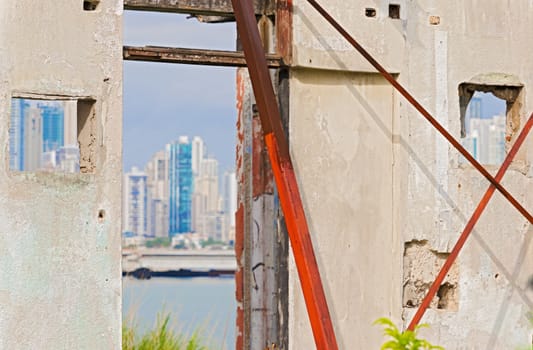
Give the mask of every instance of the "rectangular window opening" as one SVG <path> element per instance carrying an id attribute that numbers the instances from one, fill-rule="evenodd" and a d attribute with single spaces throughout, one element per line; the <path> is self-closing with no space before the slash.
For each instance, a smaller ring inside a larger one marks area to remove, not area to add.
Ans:
<path id="1" fill-rule="evenodd" d="M 79 147 L 79 169 L 81 173 L 94 173 L 96 168 L 96 129 L 95 131 L 96 124 L 95 101 L 91 99 L 77 100 L 77 139 Z"/>
<path id="2" fill-rule="evenodd" d="M 375 8 L 366 8 L 365 11 L 365 16 L 368 17 L 376 17 L 377 12 Z"/>
<path id="3" fill-rule="evenodd" d="M 86 11 L 95 11 L 97 8 L 100 2 L 100 0 L 84 0 L 83 3 L 83 10 Z"/>
<path id="4" fill-rule="evenodd" d="M 205 319 L 212 330 L 213 340 L 217 348 L 230 348 L 235 346 L 236 283 L 233 277 L 236 269 L 235 246 L 235 214 L 237 207 L 237 180 L 235 170 L 236 131 L 237 111 L 235 106 L 236 68 L 193 65 L 163 65 L 156 63 L 126 61 L 124 65 L 125 78 L 124 97 L 122 241 L 124 252 L 140 253 L 136 262 L 129 261 L 123 264 L 124 282 L 124 315 L 136 309 L 138 298 L 153 299 L 158 290 L 168 296 L 151 303 L 153 309 L 140 315 L 146 324 L 152 324 L 162 309 L 169 310 L 171 319 L 184 316 L 191 320 Z M 125 44 L 130 45 L 152 45 L 172 47 L 190 47 L 234 51 L 236 42 L 236 23 L 203 23 L 197 19 L 178 14 L 139 12 L 125 12 Z M 160 35 L 147 38 L 127 28 L 136 28 L 141 22 L 156 30 L 162 23 L 170 31 L 192 33 L 196 35 Z M 207 309 L 216 314 L 225 315 L 212 321 L 206 313 Z M 154 277 L 142 285 L 131 278 L 140 278 Z M 217 294 L 217 303 L 200 296 Z M 185 262 L 183 255 L 191 256 Z M 200 278 L 177 279 L 192 276 Z"/>
<path id="5" fill-rule="evenodd" d="M 478 162 L 485 165 L 501 165 L 511 142 L 519 130 L 520 120 L 519 116 L 521 103 L 516 102 L 520 96 L 521 87 L 513 86 L 483 85 L 464 83 L 459 86 L 461 122 L 461 143 Z M 461 156 L 460 163 L 467 163 L 466 159 Z"/>
<path id="6" fill-rule="evenodd" d="M 11 171 L 44 172 L 73 173 L 85 173 L 94 171 L 94 165 L 88 167 L 87 154 L 94 154 L 94 113 L 93 109 L 94 101 L 90 100 L 37 99 L 13 97 L 11 101 L 11 110 L 9 134 L 9 167 Z M 89 156 L 90 164 L 95 156 Z M 86 142 L 89 138 L 92 142 Z"/>
<path id="7" fill-rule="evenodd" d="M 389 4 L 389 18 L 396 19 L 400 19 L 400 5 L 398 4 Z"/>

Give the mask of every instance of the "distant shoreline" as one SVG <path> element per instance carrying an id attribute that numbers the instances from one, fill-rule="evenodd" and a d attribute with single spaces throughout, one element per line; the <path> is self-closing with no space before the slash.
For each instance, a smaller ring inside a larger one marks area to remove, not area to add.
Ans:
<path id="1" fill-rule="evenodd" d="M 147 268 L 139 268 L 131 272 L 123 271 L 122 276 L 125 277 L 133 277 L 137 279 L 143 280 L 147 280 L 152 278 L 163 277 L 182 278 L 205 277 L 225 277 L 234 276 L 235 272 L 234 270 L 220 270 L 198 271 L 186 269 L 163 271 L 153 271 Z"/>

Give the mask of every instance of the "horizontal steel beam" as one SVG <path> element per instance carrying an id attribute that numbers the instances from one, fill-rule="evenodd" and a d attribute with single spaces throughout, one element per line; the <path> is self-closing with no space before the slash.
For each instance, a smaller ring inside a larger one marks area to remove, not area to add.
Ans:
<path id="1" fill-rule="evenodd" d="M 231 0 L 144 0 L 124 0 L 124 9 L 129 10 L 145 11 L 164 12 L 188 14 L 206 16 L 219 16 L 234 17 L 233 12 L 233 8 Z M 253 0 L 254 10 L 256 15 L 274 15 L 275 11 L 275 1 L 271 0 Z"/>
<path id="2" fill-rule="evenodd" d="M 208 50 L 200 49 L 180 48 L 160 47 L 150 46 L 140 47 L 124 46 L 123 51 L 123 60 L 169 63 L 218 66 L 241 67 L 246 67 L 246 61 L 243 52 L 237 51 Z M 276 55 L 266 54 L 267 60 L 269 68 L 279 68 L 284 66 L 282 59 Z"/>

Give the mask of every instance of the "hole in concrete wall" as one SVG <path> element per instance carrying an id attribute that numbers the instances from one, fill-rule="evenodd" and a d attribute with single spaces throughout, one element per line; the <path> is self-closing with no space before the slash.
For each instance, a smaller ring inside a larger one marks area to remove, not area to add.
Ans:
<path id="1" fill-rule="evenodd" d="M 404 260 L 403 306 L 407 308 L 414 308 L 419 306 L 449 254 L 433 251 L 426 240 L 405 242 Z M 430 308 L 456 311 L 458 306 L 458 268 L 456 263 L 451 269 L 440 288 L 437 295 L 431 303 Z"/>
<path id="2" fill-rule="evenodd" d="M 389 4 L 389 17 L 393 19 L 400 19 L 400 5 L 398 4 Z"/>
<path id="3" fill-rule="evenodd" d="M 476 160 L 483 164 L 490 165 L 500 165 L 503 161 L 510 143 L 520 127 L 520 113 L 521 105 L 520 98 L 521 86 L 515 86 L 469 83 L 464 83 L 459 86 L 461 129 L 462 144 Z M 465 159 L 461 155 L 459 163 L 466 163 Z"/>
<path id="4" fill-rule="evenodd" d="M 98 220 L 100 223 L 104 221 L 105 219 L 105 210 L 101 209 L 100 211 L 99 209 L 98 216 Z"/>
<path id="5" fill-rule="evenodd" d="M 82 173 L 94 173 L 96 166 L 96 148 L 97 144 L 96 137 L 96 124 L 95 101 L 91 99 L 85 99 L 83 100 L 78 100 L 77 105 L 77 139 L 79 147 L 79 171 Z"/>
<path id="6" fill-rule="evenodd" d="M 377 12 L 375 8 L 366 8 L 365 11 L 365 16 L 368 17 L 376 17 Z"/>
<path id="7" fill-rule="evenodd" d="M 84 11 L 95 11 L 97 8 L 100 2 L 100 0 L 84 0 L 83 3 L 83 7 Z"/>
<path id="8" fill-rule="evenodd" d="M 11 111 L 9 133 L 9 166 L 11 171 L 33 171 L 79 173 L 79 149 L 76 136 L 78 120 L 75 100 L 30 99 L 26 98 L 11 98 Z"/>
<path id="9" fill-rule="evenodd" d="M 439 309 L 443 309 L 447 310 L 451 309 L 456 310 L 458 306 L 456 305 L 457 299 L 455 295 L 455 291 L 457 286 L 447 282 L 440 286 L 437 295 L 438 299 L 437 308 Z"/>

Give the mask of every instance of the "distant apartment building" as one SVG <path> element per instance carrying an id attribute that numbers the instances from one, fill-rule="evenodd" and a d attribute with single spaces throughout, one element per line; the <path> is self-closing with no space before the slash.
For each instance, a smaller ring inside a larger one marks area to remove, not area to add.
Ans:
<path id="1" fill-rule="evenodd" d="M 482 164 L 491 165 L 498 165 L 502 163 L 506 154 L 505 146 L 506 142 L 505 138 L 506 132 L 506 115 L 496 115 L 490 116 L 489 112 L 484 110 L 484 101 L 478 96 L 474 95 L 468 104 L 463 125 L 465 134 L 461 141 L 462 144 L 476 160 Z M 491 110 L 494 110 L 495 100 L 499 107 L 505 109 L 505 101 L 499 99 L 494 96 L 488 98 L 493 101 L 489 105 L 493 105 Z M 466 161 L 461 155 L 460 160 L 464 164 Z"/>
<path id="2" fill-rule="evenodd" d="M 147 222 L 146 218 L 147 208 L 147 175 L 134 166 L 129 173 L 124 174 L 123 189 L 123 211 L 122 216 L 123 220 L 122 227 L 123 232 L 130 232 L 139 235 L 145 235 L 147 232 Z"/>
<path id="3" fill-rule="evenodd" d="M 63 104 L 60 102 L 42 102 L 37 104 L 38 109 L 41 111 L 42 127 L 42 132 L 43 152 L 55 151 L 64 145 L 64 117 Z"/>
<path id="4" fill-rule="evenodd" d="M 200 170 L 200 166 L 201 162 L 206 156 L 207 147 L 201 137 L 195 136 L 192 140 L 192 164 L 191 164 L 193 175 L 194 177 L 198 177 Z"/>
<path id="5" fill-rule="evenodd" d="M 468 105 L 467 114 L 466 113 L 467 121 L 467 129 L 468 131 L 468 126 L 470 118 L 471 119 L 479 119 L 483 117 L 483 106 L 482 99 L 479 97 L 472 97 Z"/>
<path id="6" fill-rule="evenodd" d="M 497 115 L 489 119 L 470 119 L 469 127 L 470 131 L 467 137 L 464 139 L 463 144 L 468 150 L 472 156 L 482 164 L 501 164 L 505 156 L 505 116 Z"/>
<path id="7" fill-rule="evenodd" d="M 147 177 L 147 228 L 148 234 L 158 237 L 168 237 L 168 226 L 169 222 L 168 209 L 168 189 L 169 185 L 168 178 L 168 159 L 165 151 L 158 151 L 146 165 L 145 170 Z"/>
<path id="8" fill-rule="evenodd" d="M 13 98 L 12 101 L 9 134 L 9 164 L 11 170 L 24 171 L 46 171 L 79 172 L 79 149 L 77 143 L 77 112 L 76 101 L 40 101 L 18 98 Z"/>
<path id="9" fill-rule="evenodd" d="M 223 210 L 225 217 L 225 235 L 223 238 L 224 241 L 231 242 L 235 240 L 235 214 L 237 207 L 237 186 L 236 175 L 234 171 L 226 171 L 224 174 L 223 201 Z"/>
<path id="10" fill-rule="evenodd" d="M 482 164 L 488 164 L 497 165 L 502 163 L 505 157 L 505 143 L 506 121 L 506 117 L 496 115 L 489 119 L 475 118 L 470 118 L 468 125 L 468 131 L 467 135 L 462 142 L 464 147 L 470 152 L 472 156 Z"/>
<path id="11" fill-rule="evenodd" d="M 192 146 L 187 136 L 181 136 L 177 141 L 167 145 L 168 160 L 169 206 L 169 235 L 172 237 L 177 234 L 191 232 L 191 212 L 193 188 L 192 159 Z"/>
<path id="12" fill-rule="evenodd" d="M 223 196 L 220 195 L 218 170 L 219 166 L 218 160 L 211 156 L 207 156 L 207 147 L 203 140 L 196 135 L 190 142 L 188 136 L 180 136 L 177 141 L 166 145 L 165 149 L 156 153 L 145 166 L 144 171 L 141 175 L 146 177 L 145 188 L 146 197 L 144 222 L 147 229 L 127 229 L 128 225 L 124 222 L 124 230 L 139 234 L 158 237 L 173 237 L 179 234 L 194 233 L 201 239 L 213 239 L 227 242 L 233 240 L 235 229 L 235 222 L 234 215 L 236 208 L 237 187 L 234 172 L 227 172 L 224 177 Z M 139 202 L 138 198 L 126 194 L 127 188 L 125 186 L 124 207 L 131 207 L 131 200 Z M 141 222 L 137 215 L 144 215 L 139 210 L 136 215 L 123 215 L 126 217 L 133 217 L 132 222 Z M 126 174 L 132 183 L 132 175 L 139 176 L 139 170 Z"/>
<path id="13" fill-rule="evenodd" d="M 195 180 L 195 201 L 194 205 L 195 215 L 195 231 L 205 237 L 220 240 L 224 234 L 224 216 L 222 212 L 221 203 L 219 192 L 218 161 L 212 157 L 206 157 L 200 161 L 200 167 L 198 175 Z"/>
<path id="14" fill-rule="evenodd" d="M 25 112 L 25 108 L 29 107 L 28 103 L 23 99 L 11 99 L 11 111 L 9 133 L 9 165 L 11 170 L 24 170 L 24 154 L 23 150 L 24 146 L 24 121 L 23 117 Z"/>
<path id="15" fill-rule="evenodd" d="M 41 168 L 41 161 L 43 146 L 42 138 L 43 140 L 42 119 L 40 109 L 32 105 L 31 107 L 25 108 L 23 116 L 23 139 L 24 143 L 22 152 L 24 161 L 22 170 L 29 171 L 35 171 Z"/>

